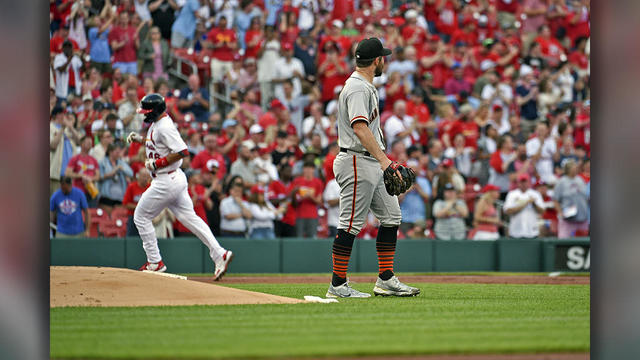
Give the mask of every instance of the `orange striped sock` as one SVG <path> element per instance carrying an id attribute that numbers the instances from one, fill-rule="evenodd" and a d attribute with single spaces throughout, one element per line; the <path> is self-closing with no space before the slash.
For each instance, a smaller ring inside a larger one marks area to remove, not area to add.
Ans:
<path id="1" fill-rule="evenodd" d="M 338 286 L 346 282 L 346 276 L 348 265 L 355 236 L 342 230 L 338 230 L 338 234 L 334 241 L 332 250 L 333 270 L 332 285 Z"/>
<path id="2" fill-rule="evenodd" d="M 378 235 L 376 241 L 376 249 L 378 257 L 379 271 L 379 277 L 384 280 L 387 280 L 393 276 L 393 268 L 395 252 L 397 240 L 397 226 L 391 227 L 381 227 L 378 230 Z"/>

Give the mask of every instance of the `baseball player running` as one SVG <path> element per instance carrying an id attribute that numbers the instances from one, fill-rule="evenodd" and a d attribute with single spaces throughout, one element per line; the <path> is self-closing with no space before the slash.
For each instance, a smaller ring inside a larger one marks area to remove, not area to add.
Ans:
<path id="1" fill-rule="evenodd" d="M 130 143 L 134 141 L 143 144 L 146 149 L 146 155 L 145 167 L 151 172 L 153 179 L 150 186 L 142 195 L 136 207 L 134 214 L 134 222 L 140 235 L 147 258 L 147 262 L 139 269 L 153 271 L 164 272 L 166 267 L 161 258 L 152 221 L 166 206 L 175 214 L 176 218 L 203 242 L 210 249 L 209 253 L 215 265 L 214 280 L 220 280 L 227 270 L 229 264 L 233 258 L 233 253 L 221 247 L 208 226 L 195 212 L 192 201 L 188 194 L 186 176 L 181 170 L 182 158 L 189 155 L 187 148 L 172 120 L 166 112 L 166 105 L 163 97 L 158 94 L 150 94 L 141 99 L 141 105 L 137 111 L 145 116 L 144 121 L 151 124 L 148 130 L 146 139 L 136 132 L 131 132 L 126 139 Z"/>
<path id="2" fill-rule="evenodd" d="M 380 125 L 378 105 L 379 101 L 376 87 L 372 84 L 373 78 L 382 74 L 384 63 L 384 56 L 391 55 L 391 50 L 384 48 L 378 38 L 371 38 L 360 41 L 356 50 L 356 69 L 346 81 L 338 100 L 338 142 L 341 150 L 334 162 L 333 167 L 336 179 L 340 187 L 340 215 L 337 235 L 332 248 L 333 268 L 332 281 L 327 292 L 326 297 L 347 297 L 366 298 L 372 295 L 352 289 L 347 282 L 346 273 L 354 239 L 364 225 L 369 208 L 380 222 L 376 243 L 379 268 L 379 276 L 373 289 L 374 295 L 391 296 L 414 296 L 419 294 L 420 290 L 401 283 L 394 274 L 393 267 L 398 227 L 401 221 L 401 213 L 397 196 L 407 190 L 415 180 L 415 175 L 411 170 L 391 161 L 385 154 L 385 141 Z"/>

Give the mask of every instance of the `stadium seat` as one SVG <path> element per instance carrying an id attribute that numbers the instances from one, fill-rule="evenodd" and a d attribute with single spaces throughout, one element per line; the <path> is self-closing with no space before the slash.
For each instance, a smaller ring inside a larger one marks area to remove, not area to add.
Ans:
<path id="1" fill-rule="evenodd" d="M 125 237 L 127 228 L 126 223 L 120 219 L 110 219 L 101 223 L 99 229 L 101 234 L 105 237 Z"/>
<path id="2" fill-rule="evenodd" d="M 128 209 L 127 209 L 123 207 L 116 207 L 112 210 L 111 215 L 111 219 L 124 219 L 125 223 L 128 218 L 129 214 L 128 213 Z"/>

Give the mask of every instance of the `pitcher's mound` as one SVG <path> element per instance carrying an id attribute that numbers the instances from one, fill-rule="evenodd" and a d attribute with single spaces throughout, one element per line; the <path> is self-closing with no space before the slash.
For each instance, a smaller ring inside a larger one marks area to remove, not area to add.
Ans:
<path id="1" fill-rule="evenodd" d="M 285 297 L 237 289 L 194 281 L 186 280 L 126 269 L 105 267 L 53 266 L 50 269 L 50 307 L 79 306 L 167 306 L 190 305 L 270 304 L 284 304 L 301 303 L 305 301 Z"/>

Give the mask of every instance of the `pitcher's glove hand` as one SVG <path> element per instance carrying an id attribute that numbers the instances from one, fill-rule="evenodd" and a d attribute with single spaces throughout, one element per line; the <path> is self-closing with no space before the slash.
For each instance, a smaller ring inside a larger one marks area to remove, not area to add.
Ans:
<path id="1" fill-rule="evenodd" d="M 144 139 L 142 135 L 141 135 L 136 132 L 131 132 L 127 137 L 127 143 L 138 142 L 138 143 L 142 143 Z"/>
<path id="2" fill-rule="evenodd" d="M 399 195 L 407 191 L 412 186 L 415 181 L 415 174 L 413 170 L 402 165 L 396 162 L 392 162 L 384 171 L 383 176 L 385 187 L 388 193 L 393 196 Z"/>

